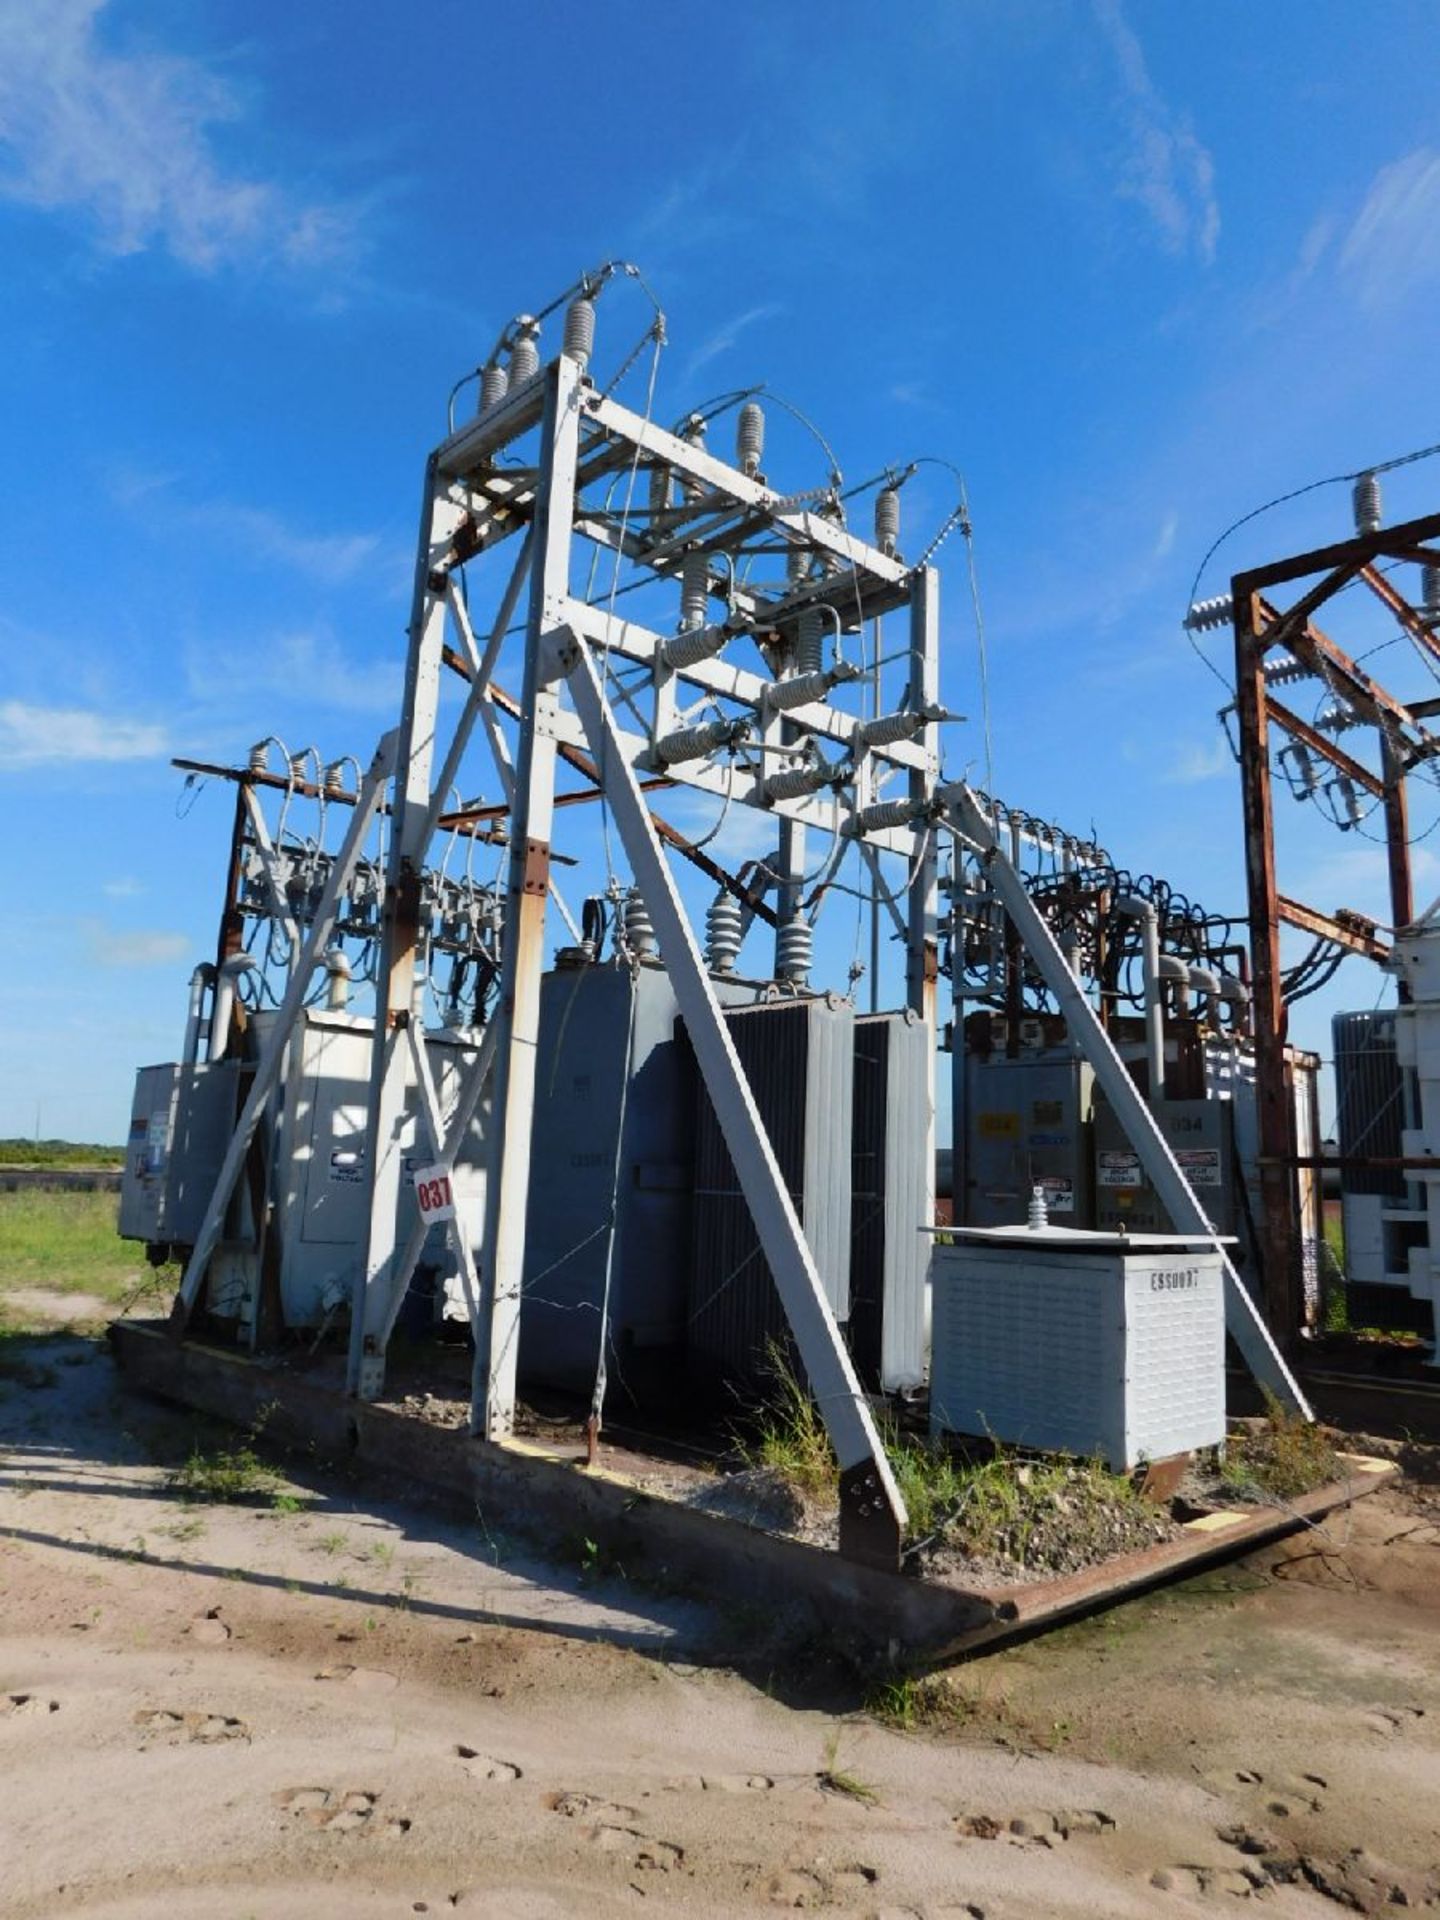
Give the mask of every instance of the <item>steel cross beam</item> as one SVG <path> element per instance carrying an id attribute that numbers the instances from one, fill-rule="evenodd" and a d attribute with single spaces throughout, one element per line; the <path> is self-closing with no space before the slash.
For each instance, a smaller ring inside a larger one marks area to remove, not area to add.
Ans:
<path id="1" fill-rule="evenodd" d="M 1078 1042 L 1177 1232 L 1214 1245 L 1224 1265 L 1226 1326 L 1257 1380 L 1307 1420 L 1313 1417 L 1306 1400 L 1150 1110 L 1066 960 L 1065 955 L 1024 884 L 1023 877 L 1004 852 L 990 820 L 974 794 L 963 785 L 945 792 L 950 825 L 962 842 L 981 857 L 987 873 L 1025 947 L 1066 1018 L 1068 1032 Z"/>
<path id="2" fill-rule="evenodd" d="M 392 731 L 383 737 L 365 778 L 343 841 L 331 867 L 305 941 L 294 966 L 277 1014 L 263 1041 L 251 1086 L 227 1149 L 172 1308 L 171 1328 L 182 1334 L 194 1308 L 208 1264 L 218 1242 L 226 1210 L 266 1103 L 279 1082 L 290 1037 L 303 1012 L 304 998 L 333 929 L 339 905 L 379 805 L 395 761 L 397 734 Z"/>
<path id="3" fill-rule="evenodd" d="M 626 853 L 657 932 L 667 973 L 810 1384 L 840 1465 L 840 1548 L 849 1558 L 897 1569 L 906 1510 L 863 1391 L 843 1341 L 708 976 L 690 924 L 617 733 L 597 668 L 586 643 L 570 635 L 550 636 L 585 728 Z"/>

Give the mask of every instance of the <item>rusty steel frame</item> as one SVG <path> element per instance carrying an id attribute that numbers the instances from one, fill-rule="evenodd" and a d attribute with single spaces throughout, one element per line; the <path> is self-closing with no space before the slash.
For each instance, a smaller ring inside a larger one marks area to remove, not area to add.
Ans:
<path id="1" fill-rule="evenodd" d="M 1281 894 L 1277 879 L 1270 753 L 1272 723 L 1379 800 L 1384 823 L 1392 928 L 1407 926 L 1414 912 L 1405 781 L 1410 767 L 1440 752 L 1440 740 L 1422 723 L 1433 703 L 1406 704 L 1388 691 L 1314 624 L 1313 616 L 1336 593 L 1358 579 L 1418 642 L 1435 654 L 1438 645 L 1423 620 L 1374 564 L 1381 559 L 1436 561 L 1427 544 L 1440 537 L 1440 515 L 1428 515 L 1237 573 L 1232 580 L 1236 698 L 1252 972 L 1262 1201 L 1261 1274 L 1264 1310 L 1273 1336 L 1285 1348 L 1297 1338 L 1304 1320 L 1303 1282 L 1299 1258 L 1297 1147 L 1286 1060 L 1287 1024 L 1280 956 L 1280 926 L 1299 927 L 1383 964 L 1391 951 L 1367 917 L 1344 909 L 1329 915 Z M 1279 647 L 1312 670 L 1379 735 L 1379 775 L 1269 695 L 1265 675 L 1266 656 Z M 1267 590 L 1319 575 L 1325 576 L 1283 612 L 1266 597 Z"/>

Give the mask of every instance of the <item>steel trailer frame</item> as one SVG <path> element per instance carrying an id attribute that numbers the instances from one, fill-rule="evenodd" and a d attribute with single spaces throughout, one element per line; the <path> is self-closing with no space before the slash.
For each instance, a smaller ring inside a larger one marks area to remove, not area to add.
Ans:
<path id="1" fill-rule="evenodd" d="M 448 787 L 478 721 L 496 761 L 508 803 L 509 856 L 499 1001 L 461 1100 L 471 1111 L 489 1074 L 493 1137 L 484 1231 L 464 1257 L 479 1287 L 471 1430 L 495 1442 L 512 1434 L 543 948 L 552 873 L 557 761 L 586 772 L 609 808 L 660 941 L 678 1001 L 841 1469 L 841 1551 L 895 1566 L 905 1506 L 738 1062 L 660 843 L 682 839 L 647 812 L 643 774 L 774 813 L 793 860 L 808 827 L 905 861 L 906 1003 L 928 1027 L 927 1214 L 933 1213 L 934 1063 L 938 969 L 937 854 L 932 822 L 938 773 L 938 578 L 856 537 L 831 513 L 815 511 L 595 389 L 578 360 L 562 353 L 434 450 L 425 468 L 382 929 L 368 1146 L 369 1236 L 352 1308 L 349 1391 L 369 1400 L 382 1392 L 388 1339 L 418 1249 L 396 1246 L 402 1170 L 397 1140 L 416 1068 L 406 1033 L 415 1010 L 418 880 Z M 819 571 L 775 601 L 706 565 L 708 598 L 724 595 L 726 612 L 686 644 L 571 593 L 572 551 L 580 538 L 650 566 L 660 579 L 679 573 L 685 551 L 724 555 L 760 534 L 819 558 Z M 901 711 L 880 731 L 827 699 L 848 673 L 801 676 L 782 663 L 768 676 L 727 658 L 732 641 L 770 638 L 809 607 L 842 628 L 898 609 L 909 612 L 912 671 Z M 642 536 L 587 509 L 582 490 L 599 476 L 661 467 L 681 493 L 660 531 Z M 668 745 L 685 728 L 685 698 L 722 702 L 763 749 L 757 770 L 742 774 Z M 482 651 L 455 583 L 467 562 L 512 538 L 520 552 Z M 767 791 L 767 753 L 799 758 L 821 741 L 847 756 L 823 787 L 780 797 Z M 501 637 L 523 604 L 524 678 L 517 702 L 491 680 Z M 437 733 L 441 675 L 449 666 L 470 682 L 459 723 L 442 755 Z M 788 889 L 772 916 L 754 890 L 723 877 L 730 890 L 783 928 Z M 458 1131 L 436 1112 L 429 1125 L 441 1164 Z M 537 439 L 522 468 L 498 463 L 530 434 Z M 519 726 L 512 767 L 499 722 L 506 715 Z M 903 803 L 883 793 L 891 779 L 903 784 Z"/>

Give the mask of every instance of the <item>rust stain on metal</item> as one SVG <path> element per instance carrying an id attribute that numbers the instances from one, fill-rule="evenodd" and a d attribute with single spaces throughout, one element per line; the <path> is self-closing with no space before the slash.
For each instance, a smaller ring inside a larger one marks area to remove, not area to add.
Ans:
<path id="1" fill-rule="evenodd" d="M 525 844 L 522 892 L 528 895 L 544 897 L 548 890 L 550 866 L 550 848 L 548 843 L 542 840 L 530 839 Z"/>

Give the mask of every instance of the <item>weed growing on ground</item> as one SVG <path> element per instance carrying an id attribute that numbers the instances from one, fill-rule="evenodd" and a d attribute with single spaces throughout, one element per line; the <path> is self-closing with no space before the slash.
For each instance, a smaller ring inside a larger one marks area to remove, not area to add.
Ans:
<path id="1" fill-rule="evenodd" d="M 776 1473 L 803 1498 L 814 1500 L 836 1498 L 838 1491 L 838 1466 L 824 1423 L 806 1385 L 801 1381 L 783 1348 L 772 1340 L 767 1350 L 767 1372 L 771 1388 L 753 1416 L 750 1435 L 741 1442 L 741 1452 L 749 1465 Z"/>
<path id="2" fill-rule="evenodd" d="M 272 1495 L 271 1504 L 272 1510 L 279 1514 L 296 1514 L 304 1511 L 307 1503 L 301 1496 L 287 1490 L 278 1490 Z"/>
<path id="3" fill-rule="evenodd" d="M 171 1472 L 170 1484 L 184 1499 L 213 1504 L 247 1502 L 274 1497 L 279 1478 L 248 1445 L 205 1452 L 196 1446 L 182 1465 Z"/>
<path id="4" fill-rule="evenodd" d="M 817 1782 L 821 1789 L 870 1805 L 877 1803 L 878 1796 L 874 1788 L 854 1774 L 838 1765 L 840 1730 L 837 1726 L 828 1736 L 825 1745 L 822 1766 L 817 1775 Z"/>
<path id="5" fill-rule="evenodd" d="M 345 1550 L 349 1544 L 348 1535 L 341 1531 L 333 1531 L 324 1535 L 315 1543 L 318 1550 L 331 1555 L 335 1555 Z"/>
<path id="6" fill-rule="evenodd" d="M 1298 1417 L 1267 1392 L 1264 1424 L 1230 1436 L 1221 1473 L 1222 1483 L 1229 1493 L 1240 1498 L 1289 1500 L 1343 1477 L 1342 1465 L 1322 1428 Z"/>

